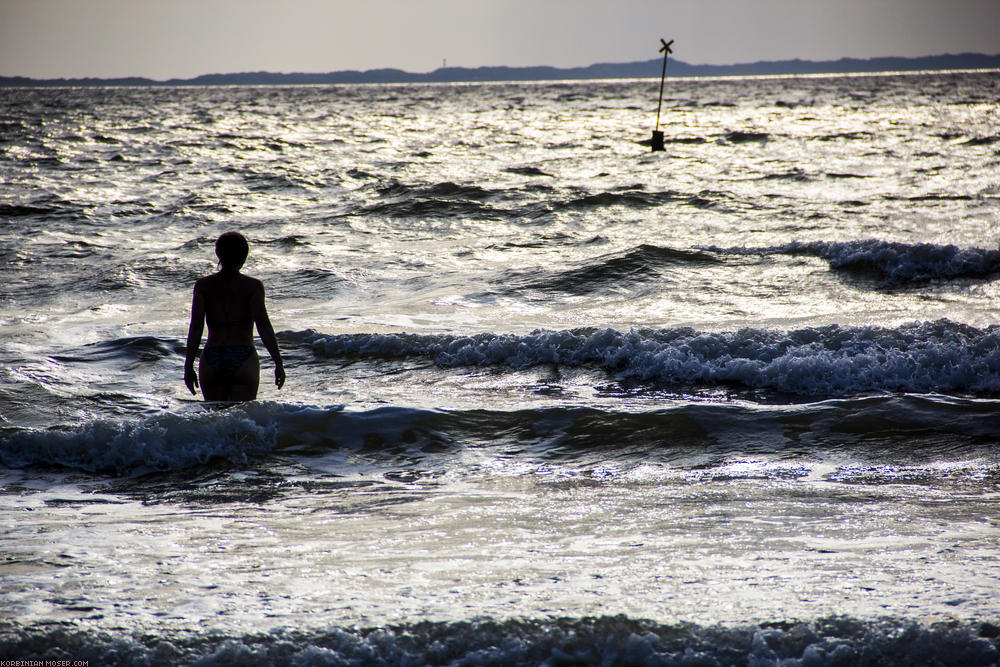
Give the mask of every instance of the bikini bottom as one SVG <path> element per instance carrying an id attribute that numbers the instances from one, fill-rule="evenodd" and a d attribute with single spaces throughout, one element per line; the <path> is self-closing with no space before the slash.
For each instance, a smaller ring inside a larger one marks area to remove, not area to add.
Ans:
<path id="1" fill-rule="evenodd" d="M 231 382 L 240 368 L 255 352 L 255 346 L 236 345 L 203 347 L 202 360 L 218 372 L 224 382 Z"/>

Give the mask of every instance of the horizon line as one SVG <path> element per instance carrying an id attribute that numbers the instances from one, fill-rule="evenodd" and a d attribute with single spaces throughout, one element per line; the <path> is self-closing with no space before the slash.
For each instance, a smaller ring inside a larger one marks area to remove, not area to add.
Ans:
<path id="1" fill-rule="evenodd" d="M 426 72 L 413 72 L 394 67 L 383 67 L 364 70 L 350 69 L 321 72 L 254 70 L 204 73 L 190 77 L 173 77 L 166 79 L 154 79 L 143 75 L 35 77 L 22 75 L 0 75 L 0 82 L 35 82 L 39 83 L 70 82 L 132 81 L 146 85 L 174 85 L 188 83 L 198 84 L 206 79 L 261 76 L 289 78 L 300 77 L 350 77 L 358 80 L 340 82 L 349 83 L 473 82 L 520 80 L 525 79 L 463 79 L 450 76 L 490 72 L 528 75 L 535 74 L 526 80 L 539 80 L 538 75 L 548 73 L 555 75 L 551 80 L 569 79 L 646 78 L 659 77 L 659 71 L 647 74 L 616 75 L 609 71 L 602 76 L 600 70 L 610 68 L 620 69 L 648 67 L 652 64 L 660 65 L 661 58 L 623 62 L 599 62 L 584 66 L 559 67 L 550 65 L 513 66 L 507 65 L 445 66 Z M 866 58 L 844 56 L 836 59 L 814 60 L 795 58 L 724 64 L 692 64 L 676 58 L 671 59 L 675 69 L 682 68 L 682 73 L 668 72 L 667 77 L 686 78 L 701 76 L 728 76 L 722 71 L 731 70 L 731 75 L 759 76 L 809 74 L 835 74 L 920 71 L 976 70 L 1000 68 L 1000 54 L 989 54 L 978 52 L 965 52 L 917 56 L 881 56 Z M 915 65 L 921 61 L 949 59 L 953 60 L 974 58 L 995 61 L 984 66 L 963 66 L 957 63 L 955 67 L 929 68 Z M 871 65 L 879 62 L 912 63 L 914 67 L 902 69 L 859 69 L 843 68 L 847 65 Z M 395 75 L 407 79 L 395 81 L 363 79 L 376 76 Z M 770 70 L 777 67 L 793 68 L 800 71 L 768 71 L 754 72 L 749 69 Z M 817 70 L 812 68 L 839 65 L 841 69 Z M 571 76 L 561 77 L 557 73 L 567 73 Z"/>

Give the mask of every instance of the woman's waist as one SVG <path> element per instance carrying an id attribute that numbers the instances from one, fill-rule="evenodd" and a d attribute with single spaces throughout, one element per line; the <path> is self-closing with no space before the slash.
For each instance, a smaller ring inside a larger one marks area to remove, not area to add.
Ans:
<path id="1" fill-rule="evenodd" d="M 241 336 L 209 336 L 206 340 L 204 348 L 217 347 L 244 347 L 255 348 L 252 336 L 243 337 Z"/>

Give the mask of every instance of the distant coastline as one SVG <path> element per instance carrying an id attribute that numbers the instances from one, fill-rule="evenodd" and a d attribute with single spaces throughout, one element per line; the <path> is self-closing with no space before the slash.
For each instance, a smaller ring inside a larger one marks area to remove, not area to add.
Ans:
<path id="1" fill-rule="evenodd" d="M 83 86 L 187 86 L 210 85 L 300 85 L 374 83 L 443 83 L 643 78 L 660 76 L 662 60 L 658 59 L 627 63 L 601 63 L 579 68 L 533 67 L 445 67 L 426 73 L 412 73 L 397 69 L 379 69 L 363 71 L 340 71 L 325 73 L 287 73 L 253 72 L 222 74 L 209 74 L 187 79 L 155 80 L 141 77 L 37 79 L 17 76 L 0 76 L 0 87 Z M 727 65 L 692 65 L 679 60 L 671 60 L 666 73 L 669 77 L 837 74 L 935 70 L 1000 69 L 1000 55 L 965 53 L 912 58 L 888 57 L 865 59 L 844 58 L 830 61 L 783 60 Z"/>

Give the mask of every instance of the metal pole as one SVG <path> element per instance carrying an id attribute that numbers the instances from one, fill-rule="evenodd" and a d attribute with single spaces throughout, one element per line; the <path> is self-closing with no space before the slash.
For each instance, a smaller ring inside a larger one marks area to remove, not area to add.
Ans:
<path id="1" fill-rule="evenodd" d="M 667 42 L 661 38 L 662 47 L 658 50 L 664 54 L 659 94 L 656 122 L 652 137 L 651 146 L 653 151 L 661 151 L 665 150 L 663 138 L 663 133 L 658 130 L 659 123 L 662 104 L 662 98 L 668 54 L 672 53 L 671 45 L 673 44 L 674 40 Z"/>

